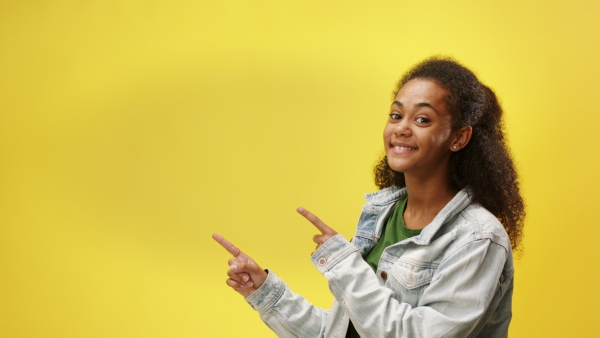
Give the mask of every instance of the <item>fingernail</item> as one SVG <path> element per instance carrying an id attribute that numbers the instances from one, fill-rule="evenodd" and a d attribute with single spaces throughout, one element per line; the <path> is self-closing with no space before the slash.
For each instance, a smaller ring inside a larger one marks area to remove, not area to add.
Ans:
<path id="1" fill-rule="evenodd" d="M 253 282 L 249 282 L 246 284 L 248 287 L 252 287 L 253 286 Z"/>
<path id="2" fill-rule="evenodd" d="M 250 279 L 249 278 L 247 275 L 243 275 L 242 278 L 243 281 L 246 282 Z"/>
<path id="3" fill-rule="evenodd" d="M 304 208 L 300 207 L 298 207 L 297 210 L 299 212 L 303 212 L 304 210 Z"/>
<path id="4" fill-rule="evenodd" d="M 237 271 L 237 266 L 236 265 L 232 265 L 231 267 L 230 265 L 230 270 L 233 271 Z"/>

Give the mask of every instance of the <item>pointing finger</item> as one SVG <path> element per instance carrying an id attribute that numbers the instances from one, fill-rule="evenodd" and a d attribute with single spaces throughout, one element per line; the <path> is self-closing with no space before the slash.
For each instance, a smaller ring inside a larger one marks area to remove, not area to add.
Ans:
<path id="1" fill-rule="evenodd" d="M 299 207 L 298 209 L 297 207 L 297 212 L 307 219 L 310 222 L 323 234 L 334 234 L 337 232 L 328 226 L 323 222 L 316 216 L 307 210 L 301 207 Z"/>
<path id="2" fill-rule="evenodd" d="M 235 257 L 237 257 L 240 255 L 241 251 L 240 249 L 236 247 L 230 242 L 220 235 L 215 233 L 211 237 L 216 241 L 231 254 Z"/>

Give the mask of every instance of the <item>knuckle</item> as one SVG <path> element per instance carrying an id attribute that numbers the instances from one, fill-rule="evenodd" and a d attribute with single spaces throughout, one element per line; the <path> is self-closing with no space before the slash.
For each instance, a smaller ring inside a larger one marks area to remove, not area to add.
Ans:
<path id="1" fill-rule="evenodd" d="M 239 275 L 231 271 L 227 271 L 229 272 L 227 273 L 228 277 L 230 277 L 231 280 L 238 282 L 240 281 L 240 279 Z"/>

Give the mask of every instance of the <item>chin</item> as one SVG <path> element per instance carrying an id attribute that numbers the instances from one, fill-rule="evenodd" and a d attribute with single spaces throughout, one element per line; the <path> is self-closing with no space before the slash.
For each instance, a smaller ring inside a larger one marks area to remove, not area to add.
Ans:
<path id="1" fill-rule="evenodd" d="M 393 163 L 390 163 L 388 160 L 388 166 L 394 171 L 399 172 L 403 172 L 407 169 L 406 166 L 401 165 Z"/>

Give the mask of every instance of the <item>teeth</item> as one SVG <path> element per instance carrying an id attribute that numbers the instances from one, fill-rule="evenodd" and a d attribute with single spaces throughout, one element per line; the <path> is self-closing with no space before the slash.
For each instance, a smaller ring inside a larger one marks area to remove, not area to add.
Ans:
<path id="1" fill-rule="evenodd" d="M 414 150 L 417 148 L 402 147 L 398 146 L 394 146 L 395 149 L 398 150 Z"/>

